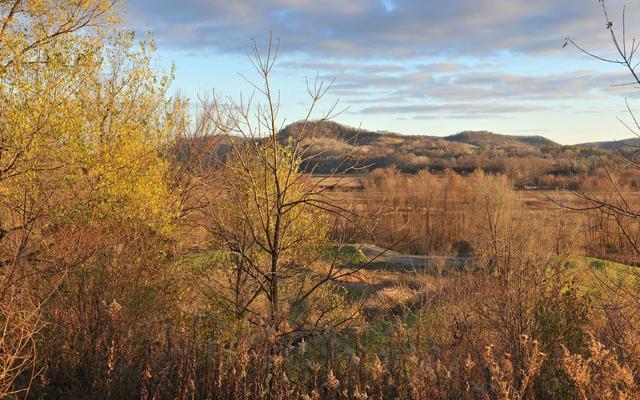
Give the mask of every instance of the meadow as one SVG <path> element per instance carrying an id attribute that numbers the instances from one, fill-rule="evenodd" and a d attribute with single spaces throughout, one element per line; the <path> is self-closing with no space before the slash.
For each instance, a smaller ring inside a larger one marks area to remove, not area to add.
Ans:
<path id="1" fill-rule="evenodd" d="M 124 28 L 123 4 L 104 0 L 0 1 L 0 375 L 0 399 L 470 399 L 513 400 L 546 399 L 640 399 L 639 183 L 636 151 L 613 151 L 606 145 L 561 146 L 543 138 L 467 132 L 440 138 L 363 131 L 330 122 L 335 110 L 316 112 L 327 87 L 319 80 L 308 82 L 309 112 L 304 120 L 285 126 L 279 115 L 279 96 L 270 79 L 278 57 L 271 35 L 265 49 L 254 43 L 249 63 L 255 67 L 254 97 L 188 99 L 170 90 L 174 71 L 162 71 L 152 35 L 141 40 Z"/>

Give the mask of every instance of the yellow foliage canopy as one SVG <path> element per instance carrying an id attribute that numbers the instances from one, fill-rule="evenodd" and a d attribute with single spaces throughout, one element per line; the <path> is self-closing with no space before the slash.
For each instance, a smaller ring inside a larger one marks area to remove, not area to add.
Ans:
<path id="1" fill-rule="evenodd" d="M 289 146 L 272 144 L 257 148 L 250 146 L 246 148 L 238 147 L 237 152 L 226 165 L 225 180 L 230 183 L 227 203 L 219 207 L 227 212 L 228 230 L 221 236 L 228 240 L 244 240 L 263 252 L 263 257 L 267 257 L 268 250 L 279 250 L 279 255 L 283 260 L 298 260 L 299 265 L 317 256 L 317 249 L 326 242 L 328 231 L 327 216 L 317 207 L 309 201 L 305 178 L 300 171 L 300 157 L 294 154 Z"/>
<path id="2" fill-rule="evenodd" d="M 154 66 L 154 42 L 148 39 L 136 45 L 132 32 L 120 32 L 111 27 L 119 18 L 112 1 L 98 0 L 70 1 L 69 0 L 0 2 L 3 17 L 0 41 L 0 189 L 3 205 L 0 222 L 6 225 L 23 217 L 25 205 L 43 210 L 58 223 L 78 223 L 95 218 L 113 218 L 121 222 L 143 222 L 157 227 L 164 226 L 172 214 L 173 200 L 165 181 L 168 165 L 164 156 L 175 131 L 182 122 L 183 108 L 180 102 L 167 99 L 167 91 L 173 76 L 158 73 Z"/>

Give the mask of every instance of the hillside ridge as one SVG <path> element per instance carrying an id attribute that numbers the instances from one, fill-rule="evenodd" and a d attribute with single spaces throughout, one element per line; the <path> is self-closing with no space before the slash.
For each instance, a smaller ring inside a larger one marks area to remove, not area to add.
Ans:
<path id="1" fill-rule="evenodd" d="M 462 143 L 483 148 L 490 147 L 508 147 L 529 146 L 537 148 L 548 147 L 572 147 L 606 149 L 614 149 L 622 147 L 640 147 L 640 137 L 609 141 L 601 141 L 587 142 L 568 145 L 562 145 L 542 135 L 511 135 L 482 130 L 467 130 L 445 136 L 414 134 L 407 134 L 396 132 L 378 130 L 374 131 L 365 129 L 356 128 L 333 121 L 324 121 L 320 123 L 311 121 L 306 124 L 316 139 L 323 137 L 348 142 L 353 145 L 363 145 L 384 137 L 412 140 L 429 140 L 433 141 L 444 140 L 450 142 Z M 298 121 L 285 126 L 281 132 L 284 137 L 288 137 L 301 127 L 304 122 Z"/>

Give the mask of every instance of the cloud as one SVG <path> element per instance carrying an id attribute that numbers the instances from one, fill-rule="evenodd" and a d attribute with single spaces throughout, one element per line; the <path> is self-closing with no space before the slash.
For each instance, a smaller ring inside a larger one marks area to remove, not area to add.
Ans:
<path id="1" fill-rule="evenodd" d="M 393 1 L 363 0 L 260 0 L 183 0 L 179 1 L 131 0 L 129 4 L 129 16 L 135 26 L 149 25 L 158 36 L 160 43 L 177 48 L 213 49 L 225 52 L 245 52 L 249 37 L 263 38 L 270 30 L 283 39 L 283 51 L 363 58 L 388 57 L 415 57 L 421 55 L 483 55 L 504 52 L 519 53 L 558 52 L 565 36 L 571 35 L 598 46 L 607 40 L 597 1 L 573 0 L 473 0 L 448 0 L 446 4 L 439 0 L 397 0 Z M 609 1 L 611 9 L 615 10 L 622 4 L 621 0 Z M 630 9 L 628 19 L 635 20 Z"/>
<path id="2" fill-rule="evenodd" d="M 326 80 L 336 79 L 331 93 L 343 97 L 346 102 L 352 106 L 363 105 L 391 104 L 401 106 L 407 104 L 423 103 L 430 104 L 447 103 L 476 103 L 480 106 L 488 102 L 511 104 L 515 102 L 558 103 L 580 101 L 603 101 L 612 96 L 623 94 L 631 97 L 637 90 L 633 87 L 611 87 L 612 83 L 626 82 L 627 77 L 624 72 L 610 73 L 603 74 L 592 70 L 575 70 L 567 72 L 540 74 L 530 74 L 494 71 L 492 66 L 471 67 L 459 64 L 443 69 L 438 64 L 422 65 L 412 69 L 407 68 L 401 72 L 393 73 L 380 72 L 374 73 L 358 70 L 356 66 L 343 69 L 341 73 L 333 70 L 324 71 L 320 76 Z M 538 108 L 520 108 L 519 112 L 539 110 Z M 410 112 L 414 109 L 408 106 L 403 112 Z M 375 69 L 367 65 L 366 70 Z M 493 108 L 492 113 L 499 111 Z"/>
<path id="3" fill-rule="evenodd" d="M 416 0 L 180 0 L 128 0 L 130 24 L 137 28 L 149 27 L 155 34 L 160 48 L 193 54 L 205 52 L 208 56 L 249 54 L 252 38 L 264 45 L 269 31 L 281 39 L 278 68 L 286 73 L 300 72 L 334 82 L 330 94 L 342 97 L 342 104 L 351 106 L 350 113 L 363 116 L 387 115 L 396 119 L 459 118 L 505 118 L 526 113 L 541 113 L 570 105 L 575 113 L 587 108 L 606 109 L 601 103 L 615 95 L 629 94 L 634 88 L 611 88 L 611 84 L 628 82 L 625 73 L 596 62 L 587 65 L 588 57 L 573 48 L 562 48 L 565 36 L 571 36 L 600 54 L 610 55 L 610 41 L 597 0 Z M 621 13 L 623 0 L 609 0 L 607 4 L 614 19 Z M 640 20 L 640 6 L 627 8 L 627 21 Z"/>
<path id="4" fill-rule="evenodd" d="M 577 70 L 569 72 L 539 75 L 484 71 L 467 72 L 456 74 L 448 74 L 420 82 L 415 82 L 411 78 L 407 78 L 408 85 L 399 85 L 393 96 L 409 98 L 433 98 L 443 100 L 473 100 L 492 99 L 543 100 L 602 99 L 612 94 L 616 94 L 624 90 L 623 88 L 613 89 L 609 86 L 615 82 L 625 82 L 625 73 L 618 73 L 602 74 L 595 71 L 583 71 Z"/>
<path id="5" fill-rule="evenodd" d="M 546 111 L 550 108 L 542 105 L 528 104 L 511 105 L 495 103 L 454 103 L 452 104 L 428 104 L 406 105 L 380 105 L 367 107 L 359 110 L 359 114 L 412 114 L 416 119 L 425 118 L 431 118 L 435 115 L 441 117 L 453 117 L 476 118 L 499 117 L 507 114 L 538 111 Z"/>

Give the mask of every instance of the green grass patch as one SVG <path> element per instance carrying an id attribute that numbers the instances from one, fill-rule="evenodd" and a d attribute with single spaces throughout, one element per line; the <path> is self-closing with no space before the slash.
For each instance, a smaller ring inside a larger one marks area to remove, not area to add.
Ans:
<path id="1" fill-rule="evenodd" d="M 579 289 L 590 292 L 607 292 L 622 288 L 634 290 L 640 286 L 640 269 L 636 267 L 597 258 L 584 256 L 572 256 L 565 265 L 565 269 L 563 273 L 576 284 Z"/>
<path id="2" fill-rule="evenodd" d="M 358 265 L 366 264 L 368 260 L 367 259 L 363 252 L 354 246 L 348 245 L 342 246 L 332 245 L 321 249 L 322 254 L 325 259 L 331 262 L 335 259 L 339 264 Z"/>

